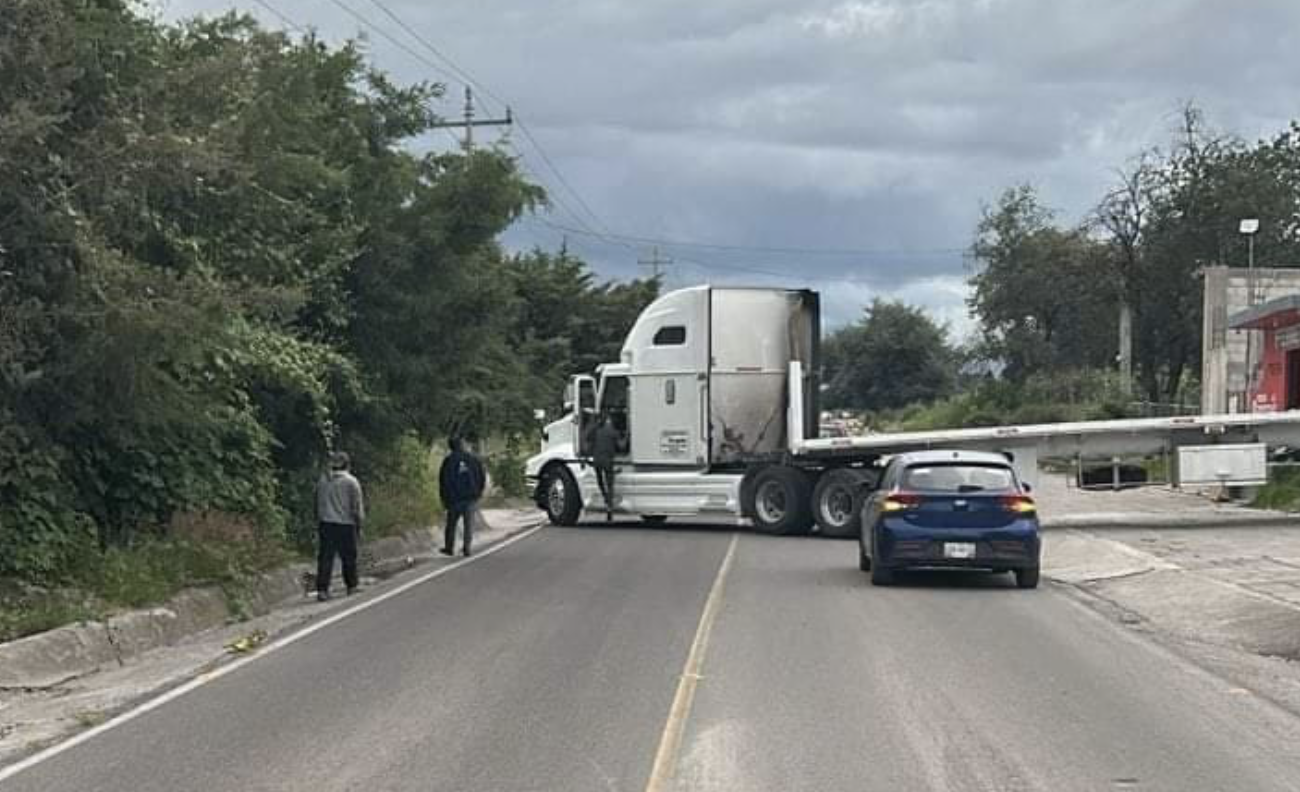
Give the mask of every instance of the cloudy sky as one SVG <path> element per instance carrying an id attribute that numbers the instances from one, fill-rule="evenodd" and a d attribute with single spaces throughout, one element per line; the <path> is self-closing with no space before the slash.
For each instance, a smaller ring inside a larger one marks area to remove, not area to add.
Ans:
<path id="1" fill-rule="evenodd" d="M 379 0 L 393 15 L 494 95 L 510 102 L 539 147 L 518 126 L 507 134 L 528 168 L 557 198 L 552 212 L 524 221 L 506 237 L 511 246 L 556 248 L 564 238 L 606 278 L 631 278 L 658 239 L 672 285 L 707 281 L 806 285 L 822 290 L 831 322 L 850 321 L 873 296 L 897 297 L 925 307 L 960 333 L 967 332 L 964 250 L 983 205 L 1012 183 L 1030 182 L 1065 221 L 1074 222 L 1101 196 L 1117 168 L 1142 148 L 1166 141 L 1181 103 L 1194 99 L 1218 128 L 1253 140 L 1300 116 L 1300 3 L 1295 0 L 572 0 Z M 264 0 L 284 17 L 334 40 L 365 34 L 374 63 L 406 80 L 431 79 L 449 84 L 443 114 L 459 115 L 464 81 L 438 59 L 372 0 Z M 243 9 L 275 28 L 286 23 L 255 0 L 154 0 L 168 18 Z M 440 135 L 416 144 L 445 148 L 452 140 Z M 496 140 L 500 130 L 479 130 L 479 141 Z M 501 108 L 486 96 L 483 113 Z"/>

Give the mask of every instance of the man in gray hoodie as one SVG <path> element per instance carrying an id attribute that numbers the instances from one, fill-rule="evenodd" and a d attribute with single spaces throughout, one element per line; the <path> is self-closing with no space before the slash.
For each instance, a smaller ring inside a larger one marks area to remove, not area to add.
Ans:
<path id="1" fill-rule="evenodd" d="M 319 527 L 318 561 L 316 581 L 318 600 L 324 602 L 330 598 L 329 590 L 336 553 L 341 559 L 343 576 L 349 596 L 357 591 L 358 583 L 357 558 L 359 537 L 365 512 L 363 493 L 360 483 L 349 471 L 350 461 L 347 453 L 335 452 L 330 457 L 330 469 L 321 476 L 316 489 L 316 510 Z"/>

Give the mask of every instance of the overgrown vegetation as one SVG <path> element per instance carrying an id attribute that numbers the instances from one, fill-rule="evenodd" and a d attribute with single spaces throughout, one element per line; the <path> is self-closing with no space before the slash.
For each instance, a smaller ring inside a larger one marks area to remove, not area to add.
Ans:
<path id="1" fill-rule="evenodd" d="M 1132 409 L 1116 376 L 1105 372 L 1077 371 L 1048 375 L 1035 375 L 1018 384 L 1002 379 L 989 378 L 969 385 L 960 393 L 948 398 L 925 404 L 915 404 L 900 410 L 878 412 L 871 416 L 872 427 L 881 430 L 915 431 L 959 427 L 984 427 L 1008 424 L 1030 424 L 1132 417 Z"/>
<path id="2" fill-rule="evenodd" d="M 436 505 L 429 448 L 451 431 L 476 436 L 533 430 L 532 409 L 555 400 L 566 374 L 599 358 L 659 287 L 655 280 L 615 286 L 597 284 L 584 264 L 565 253 L 509 256 L 495 242 L 502 229 L 546 200 L 541 189 L 522 178 L 507 149 L 419 156 L 406 145 L 434 123 L 444 89 L 436 84 L 399 85 L 367 63 L 360 43 L 330 47 L 310 33 L 293 39 L 237 14 L 173 25 L 155 21 L 129 0 L 0 0 L 0 576 L 15 587 L 4 596 L 48 617 L 155 600 L 183 582 L 233 578 L 312 542 L 312 487 L 328 450 L 346 448 L 371 495 L 370 536 L 428 522 Z M 183 527 L 207 519 L 241 526 L 239 540 L 187 537 Z"/>
<path id="3" fill-rule="evenodd" d="M 1300 511 L 1300 468 L 1275 468 L 1270 473 L 1270 481 L 1260 489 L 1251 505 L 1257 508 L 1291 511 Z"/>

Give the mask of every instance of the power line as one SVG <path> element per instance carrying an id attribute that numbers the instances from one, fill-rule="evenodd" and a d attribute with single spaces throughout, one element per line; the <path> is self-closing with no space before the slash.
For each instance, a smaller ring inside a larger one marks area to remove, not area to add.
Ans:
<path id="1" fill-rule="evenodd" d="M 451 70 L 456 73 L 463 82 L 476 88 L 482 93 L 508 107 L 509 103 L 497 96 L 481 84 L 426 38 L 403 20 L 384 3 L 378 0 L 369 1 L 409 35 L 428 50 Z"/>
<path id="2" fill-rule="evenodd" d="M 966 248 L 888 249 L 815 248 L 756 246 L 749 245 L 678 240 L 613 233 L 598 234 L 557 224 L 556 229 L 563 232 L 607 237 L 612 240 L 674 248 L 689 248 L 741 252 L 801 255 L 816 255 L 838 257 L 887 256 L 923 256 L 964 254 Z"/>
<path id="3" fill-rule="evenodd" d="M 386 31 L 380 28 L 340 0 L 330 0 L 337 6 L 350 15 L 364 26 L 374 31 L 417 60 L 445 77 L 456 79 L 437 65 L 396 39 Z M 252 0 L 278 18 L 282 24 L 300 33 L 305 34 L 307 29 L 282 12 L 267 0 Z M 453 142 L 458 144 L 461 142 L 447 129 L 446 133 Z"/>
<path id="4" fill-rule="evenodd" d="M 586 212 L 607 235 L 613 236 L 608 227 L 590 207 L 578 192 L 571 185 L 538 142 L 529 127 L 521 118 L 517 124 L 527 140 L 531 143 L 546 165 L 556 177 L 559 182 L 572 196 Z"/>
<path id="5" fill-rule="evenodd" d="M 255 3 L 263 8 L 277 18 L 283 24 L 290 29 L 301 34 L 306 34 L 307 30 L 297 24 L 265 0 L 254 0 Z"/>
<path id="6" fill-rule="evenodd" d="M 459 81 L 456 76 L 410 47 L 381 27 L 372 22 L 363 15 L 341 0 L 330 0 L 330 2 L 344 11 L 364 26 L 370 29 L 400 49 L 437 73 L 442 75 L 452 81 Z"/>
<path id="7" fill-rule="evenodd" d="M 381 0 L 369 0 L 382 12 L 410 36 L 441 61 L 467 84 L 476 88 L 483 94 L 509 108 L 511 104 L 492 91 L 467 70 L 459 65 L 397 14 Z M 555 164 L 523 119 L 515 117 L 515 123 L 559 184 L 602 231 L 608 234 L 610 229 L 592 209 Z M 525 156 L 523 152 L 516 148 L 521 157 Z M 341 4 L 341 0 L 331 1 Z"/>

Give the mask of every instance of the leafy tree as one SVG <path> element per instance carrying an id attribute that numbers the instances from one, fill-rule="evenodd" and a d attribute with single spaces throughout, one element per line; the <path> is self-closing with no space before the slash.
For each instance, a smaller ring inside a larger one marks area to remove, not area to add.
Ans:
<path id="1" fill-rule="evenodd" d="M 1296 220 L 1300 207 L 1300 133 L 1294 124 L 1270 140 L 1251 146 L 1208 129 L 1200 111 L 1192 106 L 1185 107 L 1179 132 L 1169 153 L 1163 156 L 1157 175 L 1157 184 L 1143 241 L 1144 265 L 1137 280 L 1141 292 L 1137 306 L 1137 355 L 1143 388 L 1151 400 L 1175 400 L 1189 371 L 1200 365 L 1202 294 L 1196 272 L 1205 265 L 1246 265 L 1246 240 L 1237 232 L 1240 218 L 1259 218 L 1261 230 L 1256 239 L 1255 264 L 1260 267 L 1294 266 L 1300 258 L 1300 233 Z"/>
<path id="2" fill-rule="evenodd" d="M 512 386 L 534 366 L 512 345 L 520 299 L 496 235 L 544 197 L 502 152 L 420 157 L 403 148 L 405 141 L 429 129 L 440 85 L 400 86 L 367 65 L 360 45 L 327 46 L 310 34 L 294 40 L 236 14 L 168 26 L 141 15 L 126 0 L 0 0 L 0 574 L 57 577 L 103 545 L 133 546 L 143 534 L 164 534 L 179 514 L 217 510 L 251 521 L 269 538 L 303 522 L 308 507 L 302 496 L 327 447 L 347 443 L 367 471 L 403 476 L 414 429 L 426 443 L 451 424 L 468 422 L 484 433 L 519 424 L 531 400 Z"/>
<path id="3" fill-rule="evenodd" d="M 946 340 L 946 330 L 928 317 L 921 309 L 877 298 L 866 310 L 863 320 L 831 335 L 826 344 L 828 370 L 827 407 L 873 410 L 892 409 L 914 403 L 942 398 L 951 391 L 955 378 L 955 357 Z"/>
<path id="4" fill-rule="evenodd" d="M 985 354 L 1004 363 L 1003 375 L 1018 382 L 1033 372 L 1108 366 L 1115 355 L 1116 302 L 1117 285 L 1110 276 L 1106 249 L 1079 230 L 1062 230 L 1052 225 L 1052 213 L 1042 206 L 1031 187 L 1021 186 L 1005 191 L 995 206 L 985 210 L 972 251 L 977 267 L 970 280 L 973 291 L 969 306 L 985 331 Z"/>

